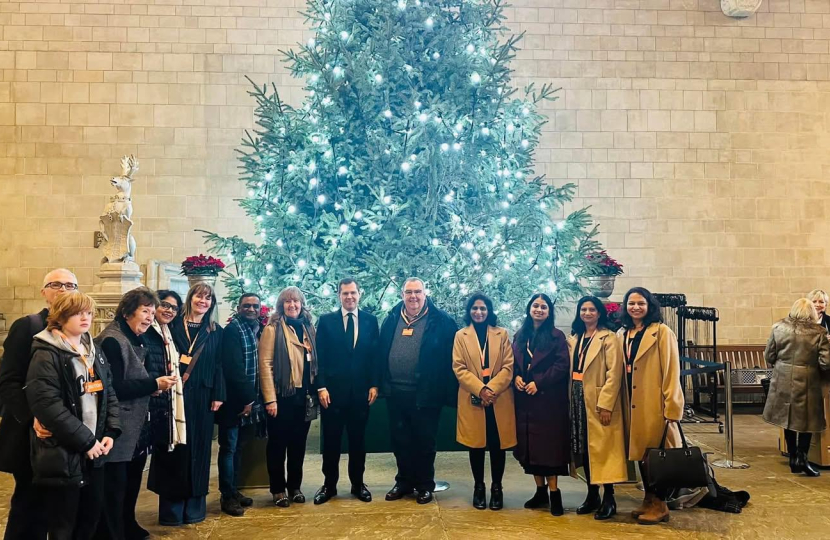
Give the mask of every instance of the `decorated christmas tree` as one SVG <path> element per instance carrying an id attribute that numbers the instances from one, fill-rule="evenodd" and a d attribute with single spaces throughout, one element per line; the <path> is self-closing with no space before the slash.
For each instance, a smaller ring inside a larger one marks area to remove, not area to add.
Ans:
<path id="1" fill-rule="evenodd" d="M 232 298 L 244 291 L 259 292 L 271 306 L 282 287 L 299 285 L 317 312 L 336 306 L 336 282 L 344 276 L 356 277 L 364 291 L 362 305 L 382 313 L 397 302 L 402 281 L 409 276 L 422 276 L 433 299 L 450 312 L 460 314 L 468 294 L 480 290 L 492 297 L 504 324 L 516 325 L 532 292 L 542 291 L 559 300 L 581 294 L 580 278 L 597 273 L 586 255 L 599 250 L 590 216 L 584 209 L 564 216 L 563 205 L 574 195 L 574 185 L 552 186 L 534 172 L 534 155 L 545 119 L 539 106 L 557 97 L 551 85 L 517 91 L 511 84 L 511 63 L 521 36 L 507 37 L 501 0 L 310 0 L 305 14 L 316 35 L 285 56 L 293 76 L 304 79 L 307 96 L 300 108 L 284 103 L 276 86 L 255 86 L 250 95 L 256 100 L 257 128 L 244 139 L 241 161 L 248 193 L 240 203 L 256 224 L 257 241 L 208 233 L 209 242 L 235 272 L 226 279 Z"/>

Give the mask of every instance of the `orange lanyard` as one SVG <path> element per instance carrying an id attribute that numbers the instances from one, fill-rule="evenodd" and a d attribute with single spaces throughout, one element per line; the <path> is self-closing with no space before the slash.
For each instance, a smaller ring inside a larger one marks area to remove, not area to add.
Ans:
<path id="1" fill-rule="evenodd" d="M 86 367 L 90 381 L 95 379 L 94 368 L 94 361 L 91 365 L 87 360 L 89 355 L 83 353 L 72 343 L 68 340 L 67 336 L 60 331 L 56 329 L 52 331 L 56 334 L 69 344 L 72 349 L 79 355 L 79 361 Z"/>
<path id="2" fill-rule="evenodd" d="M 408 318 L 404 309 L 401 310 L 401 316 L 406 326 L 411 328 L 415 323 L 427 315 L 428 311 L 428 306 L 422 312 L 415 317 L 411 319 Z"/>
<path id="3" fill-rule="evenodd" d="M 527 364 L 526 373 L 525 371 L 526 375 L 530 370 L 532 362 L 533 357 L 533 353 L 531 351 L 530 346 L 530 342 L 529 340 L 526 344 L 526 351 L 528 355 L 529 360 Z"/>
<path id="4" fill-rule="evenodd" d="M 480 358 L 480 362 L 482 370 L 482 377 L 489 377 L 491 372 L 490 368 L 485 366 L 485 361 L 487 353 L 487 349 L 489 344 L 489 340 L 485 337 L 485 343 L 483 349 L 481 346 L 477 338 L 476 342 L 479 348 Z"/>
<path id="5" fill-rule="evenodd" d="M 192 352 L 199 334 L 201 330 L 201 325 L 194 338 L 191 339 L 188 325 L 188 321 L 184 321 L 185 332 L 187 337 L 190 344 L 187 355 L 192 357 Z"/>
<path id="6" fill-rule="evenodd" d="M 581 373 L 583 372 L 585 360 L 587 355 L 587 351 L 594 336 L 594 333 L 585 341 L 585 334 L 581 334 L 578 346 L 578 372 Z"/>

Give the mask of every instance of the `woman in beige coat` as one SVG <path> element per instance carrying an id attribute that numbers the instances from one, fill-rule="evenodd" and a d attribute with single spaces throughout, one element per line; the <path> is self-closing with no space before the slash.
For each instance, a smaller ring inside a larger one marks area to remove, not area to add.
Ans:
<path id="1" fill-rule="evenodd" d="M 624 298 L 623 328 L 618 332 L 618 338 L 623 348 L 630 402 L 629 460 L 638 461 L 643 479 L 648 478 L 643 461 L 647 449 L 658 447 L 668 422 L 667 448 L 680 447 L 682 442 L 676 423 L 683 418 L 684 398 L 680 381 L 680 365 L 677 338 L 671 329 L 663 324 L 658 303 L 647 289 L 636 287 L 628 291 Z M 669 520 L 669 511 L 665 501 L 666 493 L 650 493 L 646 487 L 644 502 L 632 514 L 640 524 L 654 524 Z"/>
<path id="2" fill-rule="evenodd" d="M 814 322 L 817 318 L 815 307 L 807 298 L 801 298 L 793 304 L 789 316 L 774 325 L 765 350 L 765 357 L 768 365 L 773 367 L 770 389 L 763 413 L 764 420 L 784 429 L 791 472 L 797 474 L 802 472 L 811 477 L 819 476 L 819 472 L 807 460 L 812 434 L 824 431 L 826 427 L 822 391 L 822 377 L 830 368 L 830 343 L 824 328 Z"/>
<path id="3" fill-rule="evenodd" d="M 453 368 L 459 382 L 457 428 L 457 441 L 470 448 L 469 454 L 474 480 L 473 506 L 479 510 L 487 507 L 484 477 L 485 448 L 489 449 L 490 455 L 492 480 L 490 506 L 491 510 L 500 510 L 503 506 L 502 479 L 505 467 L 506 451 L 516 445 L 515 411 L 512 388 L 514 358 L 507 331 L 496 326 L 497 320 L 491 300 L 481 293 L 471 296 L 467 303 L 464 318 L 468 326 L 456 332 L 453 350 Z"/>
<path id="4" fill-rule="evenodd" d="M 577 508 L 577 514 L 587 514 L 593 512 L 596 520 L 605 520 L 616 514 L 613 483 L 627 481 L 626 432 L 627 400 L 623 400 L 624 363 L 616 335 L 609 329 L 606 309 L 598 297 L 586 296 L 577 302 L 576 315 L 568 342 L 572 364 L 571 403 L 571 445 L 575 463 L 583 466 L 588 486 L 588 494 L 583 504 Z M 603 499 L 599 495 L 600 485 L 604 486 Z"/>

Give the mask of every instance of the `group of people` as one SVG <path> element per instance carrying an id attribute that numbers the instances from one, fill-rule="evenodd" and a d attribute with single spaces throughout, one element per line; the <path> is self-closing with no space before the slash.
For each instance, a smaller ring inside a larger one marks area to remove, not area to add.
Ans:
<path id="1" fill-rule="evenodd" d="M 13 323 L 0 367 L 0 395 L 5 413 L 0 428 L 0 469 L 14 474 L 15 484 L 5 538 L 149 538 L 136 519 L 135 508 L 147 459 L 152 454 L 147 486 L 159 496 L 158 523 L 173 526 L 205 520 L 213 426 L 218 423 L 219 453 L 218 464 L 222 511 L 238 517 L 254 502 L 239 491 L 241 430 L 258 425 L 267 436 L 266 459 L 273 504 L 283 508 L 306 500 L 301 488 L 309 422 L 322 416 L 324 482 L 312 499 L 321 505 L 337 495 L 341 441 L 345 430 L 348 440 L 350 493 L 363 502 L 373 498 L 364 481 L 366 427 L 370 408 L 380 396 L 386 398 L 397 474 L 385 500 L 398 500 L 412 493 L 421 505 L 433 500 L 437 429 L 442 406 L 457 407 L 457 440 L 469 449 L 475 509 L 488 507 L 484 475 L 485 451 L 489 451 L 491 464 L 490 509 L 502 509 L 506 451 L 511 449 L 526 473 L 534 477 L 536 489 L 526 508 L 549 508 L 553 515 L 564 514 L 557 478 L 582 467 L 589 485 L 587 499 L 576 511 L 606 520 L 616 513 L 613 484 L 628 480 L 627 460 L 642 462 L 645 450 L 658 444 L 668 424 L 670 446 L 680 443 L 672 423 L 680 420 L 683 408 L 676 337 L 661 321 L 659 307 L 649 291 L 638 287 L 626 293 L 622 331 L 611 332 L 603 303 L 593 296 L 580 299 L 570 338 L 555 328 L 553 303 L 546 294 L 534 294 L 527 304 L 525 320 L 513 339 L 498 324 L 491 299 L 482 294 L 471 295 L 466 304 L 463 329 L 428 297 L 421 278 L 406 279 L 400 301 L 382 322 L 361 307 L 358 282 L 345 277 L 337 286 L 341 309 L 322 315 L 314 326 L 303 292 L 294 286 L 282 290 L 267 325 L 260 322 L 261 299 L 256 293 L 244 293 L 225 328 L 216 323 L 216 293 L 204 282 L 191 287 L 184 300 L 174 291 L 138 288 L 123 295 L 112 322 L 96 338 L 89 335 L 96 309 L 93 299 L 79 291 L 75 275 L 61 268 L 45 276 L 42 293 L 48 308 Z M 669 518 L 664 493 L 648 493 L 634 514 L 641 523 L 658 523 Z"/>

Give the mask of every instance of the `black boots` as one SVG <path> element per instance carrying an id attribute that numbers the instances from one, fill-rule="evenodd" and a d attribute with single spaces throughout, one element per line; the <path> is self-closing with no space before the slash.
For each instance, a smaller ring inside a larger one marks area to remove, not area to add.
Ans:
<path id="1" fill-rule="evenodd" d="M 796 466 L 809 477 L 816 477 L 820 476 L 820 472 L 807 460 L 806 453 L 802 451 L 798 451 L 796 459 Z"/>
<path id="2" fill-rule="evenodd" d="M 491 484 L 491 495 L 489 507 L 492 510 L 501 510 L 503 507 L 503 492 L 501 483 L 495 483 L 495 482 Z"/>
<path id="3" fill-rule="evenodd" d="M 533 497 L 524 503 L 524 508 L 530 509 L 539 508 L 548 508 L 550 504 L 548 493 L 548 489 L 546 485 L 544 486 L 537 487 L 536 492 Z"/>
<path id="4" fill-rule="evenodd" d="M 473 500 L 473 504 L 474 508 L 483 510 L 487 508 L 486 495 L 486 487 L 484 483 L 476 483 L 474 486 Z"/>
<path id="5" fill-rule="evenodd" d="M 550 513 L 555 516 L 562 516 L 564 513 L 564 508 L 563 508 L 561 491 L 557 489 L 558 490 L 550 491 Z"/>
<path id="6" fill-rule="evenodd" d="M 789 464 L 792 474 L 798 474 L 804 471 L 798 463 L 797 452 L 790 452 L 789 459 Z"/>
<path id="7" fill-rule="evenodd" d="M 616 514 L 616 504 L 614 496 L 614 489 L 613 485 L 605 485 L 601 506 L 594 515 L 594 519 L 599 520 L 607 520 Z"/>
<path id="8" fill-rule="evenodd" d="M 594 512 L 600 508 L 601 502 L 598 485 L 588 484 L 588 493 L 584 502 L 577 508 L 576 513 L 580 515 L 588 514 Z"/>

